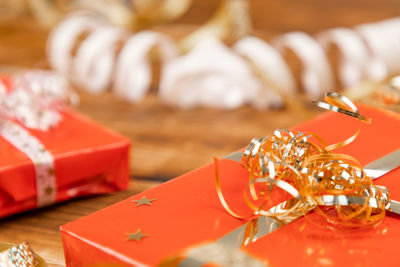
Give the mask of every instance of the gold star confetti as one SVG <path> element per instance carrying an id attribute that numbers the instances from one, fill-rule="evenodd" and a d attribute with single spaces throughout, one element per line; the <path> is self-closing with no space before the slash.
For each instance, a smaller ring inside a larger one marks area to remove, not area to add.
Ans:
<path id="1" fill-rule="evenodd" d="M 142 233 L 141 229 L 139 229 L 134 233 L 126 233 L 127 237 L 128 236 L 126 241 L 129 241 L 134 240 L 138 242 L 140 242 L 143 237 L 147 237 L 148 235 L 149 234 Z"/>
<path id="2" fill-rule="evenodd" d="M 137 206 L 146 205 L 152 206 L 152 203 L 150 202 L 157 200 L 155 199 L 149 199 L 145 197 L 147 196 L 143 196 L 140 200 L 132 200 L 132 202 L 136 202 L 137 203 L 136 206 L 137 208 Z"/>
<path id="3" fill-rule="evenodd" d="M 52 194 L 54 190 L 54 188 L 50 186 L 49 186 L 45 188 L 45 194 L 48 195 L 52 195 Z"/>
<path id="4" fill-rule="evenodd" d="M 50 168 L 49 170 L 48 168 L 48 173 L 50 176 L 54 176 L 55 174 L 54 168 Z"/>

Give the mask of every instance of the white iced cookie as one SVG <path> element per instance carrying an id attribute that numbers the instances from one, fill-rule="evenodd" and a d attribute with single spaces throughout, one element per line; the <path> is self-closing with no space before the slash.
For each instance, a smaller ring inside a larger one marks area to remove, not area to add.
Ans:
<path id="1" fill-rule="evenodd" d="M 53 69 L 59 72 L 69 78 L 71 77 L 72 50 L 79 36 L 86 31 L 91 31 L 103 25 L 104 21 L 99 18 L 84 12 L 82 13 L 72 14 L 56 26 L 51 32 L 47 40 L 47 54 L 49 62 Z"/>
<path id="2" fill-rule="evenodd" d="M 320 32 L 316 37 L 317 40 L 322 46 L 327 53 L 333 44 L 336 46 L 340 52 L 340 56 L 338 64 L 338 73 L 341 84 L 344 88 L 346 88 L 357 85 L 361 81 L 369 77 L 368 66 L 370 64 L 371 58 L 370 52 L 363 41 L 357 33 L 351 29 L 347 28 L 336 28 Z"/>
<path id="3" fill-rule="evenodd" d="M 261 109 L 265 109 L 274 106 L 278 107 L 282 105 L 282 99 L 279 95 L 272 91 L 265 89 L 262 84 L 253 74 L 250 68 L 244 59 L 232 52 L 229 48 L 219 41 L 214 39 L 210 39 L 203 41 L 187 54 L 180 57 L 171 62 L 166 66 L 164 74 L 161 80 L 159 93 L 162 100 L 169 104 L 184 108 L 189 108 L 197 106 L 231 109 L 236 108 L 244 104 L 250 104 L 255 107 Z"/>
<path id="4" fill-rule="evenodd" d="M 113 88 L 116 93 L 131 102 L 135 103 L 143 99 L 143 98 L 151 86 L 152 78 L 151 60 L 148 53 L 155 47 L 158 48 L 160 56 L 161 72 L 161 76 L 164 75 L 163 70 L 164 66 L 169 64 L 170 61 L 177 57 L 178 51 L 176 46 L 172 39 L 162 34 L 150 31 L 142 31 L 131 36 L 126 42 L 121 50 L 116 63 L 115 78 Z"/>
<path id="5" fill-rule="evenodd" d="M 109 88 L 112 80 L 113 68 L 115 64 L 118 42 L 122 40 L 128 36 L 128 33 L 116 27 L 108 26 L 104 26 L 96 29 L 92 32 L 89 35 L 81 44 L 78 49 L 75 57 L 72 71 L 74 79 L 73 80 L 87 90 L 93 93 L 98 93 L 104 91 Z"/>
<path id="6" fill-rule="evenodd" d="M 287 94 L 291 95 L 297 93 L 295 80 L 287 64 L 278 51 L 266 42 L 256 37 L 248 36 L 250 37 L 244 37 L 234 44 L 233 50 L 237 53 L 253 63 L 266 79 L 268 83 L 275 88 Z"/>
<path id="7" fill-rule="evenodd" d="M 282 52 L 286 49 L 289 49 L 294 52 L 301 62 L 303 69 L 302 74 L 301 83 L 307 95 L 311 98 L 321 97 L 322 95 L 330 90 L 334 89 L 334 81 L 332 71 L 328 60 L 322 48 L 316 40 L 315 40 L 309 35 L 303 32 L 291 32 L 279 36 L 272 41 L 272 43 L 278 50 Z"/>

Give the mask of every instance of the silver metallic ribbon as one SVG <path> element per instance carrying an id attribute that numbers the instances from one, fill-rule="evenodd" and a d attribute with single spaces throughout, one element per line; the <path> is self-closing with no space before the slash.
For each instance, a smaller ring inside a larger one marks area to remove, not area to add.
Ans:
<path id="1" fill-rule="evenodd" d="M 179 267 L 199 267 L 211 262 L 215 263 L 221 266 L 239 267 L 244 266 L 255 267 L 268 266 L 268 263 L 255 258 L 243 251 L 238 249 L 243 241 L 243 234 L 247 225 L 245 224 L 217 240 L 216 242 L 200 246 L 190 249 L 186 255 L 186 258 L 180 262 Z M 252 239 L 253 242 L 259 238 L 272 232 L 279 228 L 281 224 L 274 219 L 270 217 L 261 216 L 257 221 L 257 226 L 258 230 L 256 236 Z"/>

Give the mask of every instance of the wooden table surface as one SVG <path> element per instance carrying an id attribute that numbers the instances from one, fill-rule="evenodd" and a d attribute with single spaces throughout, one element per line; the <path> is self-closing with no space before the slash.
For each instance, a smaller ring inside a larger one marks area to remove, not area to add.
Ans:
<path id="1" fill-rule="evenodd" d="M 154 186 L 207 163 L 211 161 L 212 156 L 220 157 L 246 145 L 252 137 L 271 133 L 274 129 L 288 127 L 315 116 L 319 111 L 302 105 L 281 110 L 259 112 L 249 107 L 245 107 L 230 111 L 200 108 L 189 110 L 181 110 L 165 106 L 158 100 L 156 94 L 150 94 L 142 103 L 135 105 L 129 104 L 109 93 L 94 96 L 80 91 L 81 103 L 77 109 L 102 124 L 129 137 L 132 141 L 131 173 L 132 179 L 128 190 L 109 195 L 80 199 L 6 218 L 0 221 L 0 242 L 18 243 L 25 240 L 29 241 L 35 250 L 50 263 L 57 265 L 64 265 L 64 260 L 60 235 L 58 230 L 60 225 L 88 214 Z M 309 0 L 300 1 L 294 0 L 252 0 L 250 6 L 256 33 L 267 38 L 292 30 L 301 30 L 311 33 L 335 26 L 349 26 L 396 16 L 400 14 L 400 1 L 342 0 L 331 1 Z M 23 67 L 46 67 L 45 46 L 47 31 L 28 19 L 22 19 L 14 22 L 3 22 L 0 26 L 0 69 L 10 69 L 10 66 Z M 197 0 L 185 16 L 171 25 L 159 27 L 166 32 L 173 32 L 177 36 L 182 36 L 206 20 L 215 9 L 218 2 L 210 0 Z"/>

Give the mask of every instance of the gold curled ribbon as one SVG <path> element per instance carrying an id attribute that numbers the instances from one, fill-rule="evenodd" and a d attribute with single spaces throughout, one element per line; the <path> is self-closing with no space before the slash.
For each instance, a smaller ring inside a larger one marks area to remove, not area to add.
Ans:
<path id="1" fill-rule="evenodd" d="M 360 114 L 358 109 L 352 101 L 346 97 L 335 92 L 328 92 L 325 96 L 325 102 L 315 100 L 312 103 L 321 108 L 331 111 L 344 114 L 354 118 L 362 122 L 369 124 L 371 123 L 371 119 Z M 339 143 L 328 146 L 325 148 L 329 151 L 342 147 L 354 141 L 357 137 L 360 131 L 360 127 L 356 132 L 356 133 L 351 136 L 347 139 Z"/>
<path id="2" fill-rule="evenodd" d="M 327 221 L 335 225 L 346 226 L 354 226 L 373 225 L 378 223 L 383 219 L 390 204 L 389 194 L 386 188 L 374 185 L 371 178 L 367 176 L 359 162 L 351 156 L 332 152 L 333 150 L 346 145 L 355 140 L 360 131 L 360 127 L 357 132 L 345 140 L 336 144 L 327 145 L 322 138 L 315 134 L 290 131 L 285 129 L 275 131 L 273 135 L 266 136 L 260 139 L 254 138 L 250 143 L 243 154 L 241 161 L 242 166 L 249 171 L 249 177 L 248 190 L 244 190 L 244 200 L 252 213 L 245 215 L 241 215 L 233 211 L 226 201 L 221 189 L 218 172 L 218 164 L 216 164 L 216 190 L 221 203 L 225 210 L 234 217 L 243 219 L 256 218 L 260 216 L 268 216 L 284 222 L 286 218 L 295 218 L 299 214 L 303 215 L 313 209 L 325 217 Z M 371 119 L 361 114 L 353 102 L 347 98 L 334 92 L 330 92 L 325 95 L 326 102 L 314 101 L 313 103 L 322 108 L 337 112 L 353 117 L 363 123 L 370 123 Z M 264 209 L 270 201 L 270 196 L 278 188 L 293 196 L 294 198 L 268 210 Z M 250 191 L 250 198 L 249 198 L 246 191 Z M 262 204 L 255 204 L 259 199 Z M 256 190 L 255 184 L 259 185 Z"/>
<path id="3" fill-rule="evenodd" d="M 212 38 L 228 42 L 240 39 L 242 37 L 248 35 L 251 31 L 251 24 L 249 12 L 249 0 L 223 0 L 213 16 L 199 28 L 179 41 L 179 46 L 182 52 L 186 52 L 190 50 L 203 40 Z"/>

